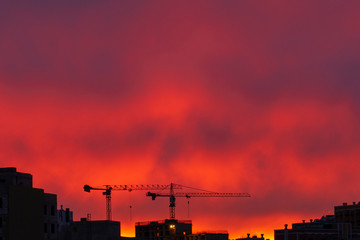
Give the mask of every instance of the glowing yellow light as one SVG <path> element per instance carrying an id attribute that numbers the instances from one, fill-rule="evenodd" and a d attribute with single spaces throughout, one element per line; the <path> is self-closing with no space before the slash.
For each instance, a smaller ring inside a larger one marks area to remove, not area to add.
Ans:
<path id="1" fill-rule="evenodd" d="M 169 226 L 171 229 L 175 229 L 175 225 L 171 225 Z"/>

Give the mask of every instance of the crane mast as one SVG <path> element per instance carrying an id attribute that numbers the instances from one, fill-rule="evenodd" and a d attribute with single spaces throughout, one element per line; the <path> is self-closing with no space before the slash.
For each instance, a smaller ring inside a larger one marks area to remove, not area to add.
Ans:
<path id="1" fill-rule="evenodd" d="M 166 185 L 152 184 L 148 184 L 146 185 L 104 185 L 97 187 L 92 187 L 88 185 L 84 185 L 83 189 L 84 189 L 85 192 L 89 192 L 92 190 L 99 190 L 103 191 L 103 195 L 105 196 L 106 200 L 106 220 L 111 221 L 112 219 L 111 201 L 112 191 L 128 191 L 130 192 L 134 190 L 160 190 L 169 189 L 169 187 L 175 189 L 180 189 L 181 187 L 180 185 L 171 187 L 172 186 Z"/>
<path id="2" fill-rule="evenodd" d="M 112 187 L 108 185 L 106 185 L 106 189 L 104 193 L 103 191 L 103 195 L 105 195 L 106 199 L 106 219 L 110 221 L 111 221 L 112 217 L 111 204 L 111 193 Z"/>
<path id="3" fill-rule="evenodd" d="M 170 219 L 175 219 L 175 198 L 174 194 L 173 183 L 171 183 L 170 186 L 170 196 L 169 200 L 170 204 L 169 205 L 170 215 Z"/>

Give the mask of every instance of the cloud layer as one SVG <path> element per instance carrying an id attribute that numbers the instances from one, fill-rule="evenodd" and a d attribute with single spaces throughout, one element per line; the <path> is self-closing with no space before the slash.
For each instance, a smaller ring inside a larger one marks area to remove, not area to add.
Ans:
<path id="1" fill-rule="evenodd" d="M 93 1 L 50 3 L 44 1 L 40 3 L 6 4 L 0 9 L 0 151 L 1 167 L 14 166 L 20 171 L 33 173 L 36 186 L 58 194 L 58 202 L 74 210 L 76 219 L 91 211 L 95 220 L 104 218 L 105 201 L 100 193 L 85 194 L 81 185 L 176 183 L 217 191 L 232 192 L 249 192 L 253 197 L 249 199 L 191 199 L 189 207 L 195 230 L 229 230 L 231 237 L 245 235 L 248 231 L 264 233 L 271 238 L 273 228 L 281 228 L 283 224 L 328 214 L 333 205 L 359 200 L 354 190 L 359 179 L 360 107 L 360 52 L 358 46 L 360 40 L 358 2 L 350 0 L 345 4 L 333 1 L 305 3 L 275 3 L 203 1 L 183 3 L 167 2 L 114 2 L 100 3 Z M 144 193 L 113 193 L 113 219 L 122 220 L 122 233 L 133 234 L 133 221 L 167 218 L 167 200 L 161 199 L 154 202 L 144 197 Z M 178 218 L 187 218 L 187 201 L 178 199 Z M 128 204 L 133 204 L 133 218 L 129 220 Z"/>

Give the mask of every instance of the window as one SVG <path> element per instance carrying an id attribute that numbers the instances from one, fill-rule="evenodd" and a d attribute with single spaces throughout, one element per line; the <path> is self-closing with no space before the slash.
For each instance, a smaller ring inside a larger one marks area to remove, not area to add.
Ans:
<path id="1" fill-rule="evenodd" d="M 55 232 L 55 225 L 53 224 L 51 224 L 51 233 L 54 234 Z"/>
<path id="2" fill-rule="evenodd" d="M 55 207 L 53 206 L 51 206 L 51 215 L 54 216 L 55 214 Z"/>
<path id="3" fill-rule="evenodd" d="M 48 206 L 44 205 L 44 215 L 47 215 L 47 207 Z"/>
<path id="4" fill-rule="evenodd" d="M 44 232 L 47 233 L 47 224 L 45 222 L 44 227 Z"/>

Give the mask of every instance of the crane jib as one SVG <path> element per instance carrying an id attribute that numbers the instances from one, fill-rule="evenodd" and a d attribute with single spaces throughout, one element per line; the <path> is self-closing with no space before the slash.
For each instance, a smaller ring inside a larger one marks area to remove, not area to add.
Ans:
<path id="1" fill-rule="evenodd" d="M 165 185 L 154 184 L 136 185 L 105 185 L 98 187 L 92 187 L 85 184 L 83 188 L 85 192 L 89 192 L 92 190 L 102 190 L 106 198 L 106 216 L 107 220 L 111 220 L 111 191 L 124 191 L 126 190 L 130 192 L 134 190 L 169 190 L 169 193 L 167 194 L 148 192 L 147 191 L 146 196 L 150 196 L 154 200 L 158 197 L 169 197 L 170 219 L 175 219 L 175 203 L 176 197 L 184 197 L 188 198 L 197 197 L 252 197 L 247 193 L 228 193 L 214 192 L 191 187 L 184 186 L 179 184 L 169 183 L 171 184 Z M 199 192 L 175 192 L 174 189 L 182 189 L 185 188 L 201 191 Z"/>

